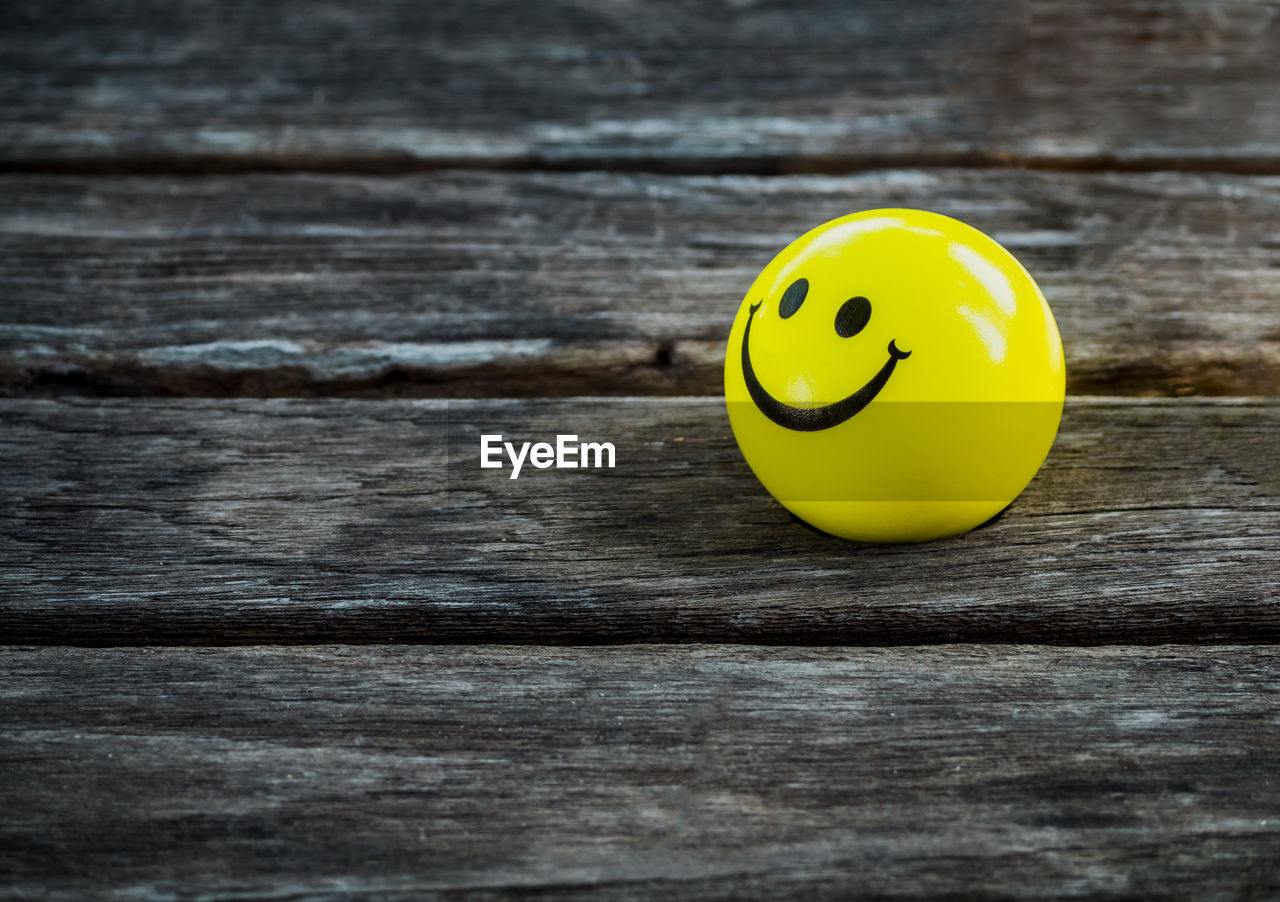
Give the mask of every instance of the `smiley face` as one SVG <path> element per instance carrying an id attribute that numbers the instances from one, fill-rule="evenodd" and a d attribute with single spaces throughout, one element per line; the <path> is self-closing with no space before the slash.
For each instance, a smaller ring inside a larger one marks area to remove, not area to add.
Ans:
<path id="1" fill-rule="evenodd" d="M 1035 474 L 1056 435 L 1065 387 L 1061 342 L 1051 312 L 1031 277 L 1012 255 L 989 237 L 953 219 L 923 210 L 871 210 L 825 223 L 793 242 L 768 264 L 746 293 L 731 331 L 725 361 L 725 392 L 731 426 L 747 463 L 769 492 L 796 516 L 829 533 L 862 541 L 922 541 L 966 531 L 1008 506 Z"/>
<path id="2" fill-rule="evenodd" d="M 906 359 L 912 352 L 899 350 L 894 339 L 890 339 L 888 346 L 888 359 L 871 380 L 841 400 L 819 407 L 796 407 L 780 401 L 767 391 L 756 376 L 750 357 L 750 341 L 751 323 L 761 306 L 762 301 L 750 307 L 746 328 L 743 332 L 741 356 L 743 376 L 750 395 L 759 410 L 773 422 L 785 428 L 800 431 L 816 431 L 835 427 L 856 415 L 872 401 L 889 380 L 898 361 Z M 855 296 L 841 305 L 835 316 L 834 331 L 841 338 L 850 338 L 862 331 L 870 319 L 872 310 L 870 302 L 865 296 Z M 780 318 L 788 319 L 798 312 L 808 293 L 808 279 L 799 278 L 788 287 L 778 306 Z"/>

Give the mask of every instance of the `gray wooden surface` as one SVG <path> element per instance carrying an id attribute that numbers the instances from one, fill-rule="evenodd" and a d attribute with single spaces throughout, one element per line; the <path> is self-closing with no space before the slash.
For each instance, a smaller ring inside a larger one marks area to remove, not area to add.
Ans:
<path id="1" fill-rule="evenodd" d="M 1280 6 L 1270 0 L 983 0 L 977 3 L 579 2 L 19 0 L 0 5 L 0 717 L 0 899 L 683 898 L 1280 898 L 1280 673 Z M 1062 329 L 1070 380 L 1063 430 L 1042 472 L 1002 519 L 965 536 L 921 546 L 854 546 L 799 526 L 757 485 L 733 445 L 719 396 L 724 337 L 740 296 L 771 255 L 808 227 L 862 207 L 932 208 L 972 223 L 1010 247 L 1042 285 Z M 619 446 L 616 470 L 506 476 L 477 468 L 480 431 L 538 439 L 569 429 Z"/>
<path id="2" fill-rule="evenodd" d="M 0 766 L 27 779 L 0 785 L 7 898 L 487 898 L 517 894 L 572 898 L 927 898 L 947 894 L 1013 897 L 1271 898 L 1280 893 L 1280 732 L 1280 662 L 1270 647 L 1060 648 L 946 645 L 895 649 L 769 649 L 735 646 L 526 649 L 487 647 L 164 649 L 9 649 L 2 664 L 5 719 Z"/>
<path id="3" fill-rule="evenodd" d="M 417 165 L 629 166 L 686 171 L 766 171 L 925 163 L 1280 170 L 1280 36 L 1276 5 L 1266 0 L 1152 0 L 1123 4 L 1099 0 L 985 0 L 975 3 L 824 0 L 704 3 L 555 0 L 537 3 L 284 0 L 276 3 L 83 0 L 56 4 L 12 0 L 0 15 L 0 162 L 28 168 L 178 168 L 317 167 L 376 170 Z"/>
<path id="4" fill-rule="evenodd" d="M 791 239 L 817 224 L 856 209 L 897 206 L 929 208 L 958 217 L 998 238 L 1031 269 L 1054 309 L 1064 339 L 1071 392 L 1112 394 L 1272 394 L 1280 392 L 1280 307 L 1276 303 L 1280 242 L 1280 179 L 1210 175 L 909 170 L 846 177 L 686 178 L 634 174 L 450 173 L 410 178 L 307 176 L 212 178 L 0 178 L 0 383 L 2 391 L 107 394 L 429 396 L 720 393 L 725 338 L 738 303 L 762 265 Z"/>
<path id="5" fill-rule="evenodd" d="M 1280 637 L 1280 458 L 1275 453 L 1280 401 L 1073 399 L 1048 463 L 1027 491 L 997 523 L 965 536 L 920 546 L 859 546 L 806 530 L 760 488 L 737 451 L 720 398 L 461 401 L 135 400 L 12 400 L 0 402 L 6 436 L 0 466 L 18 475 L 0 532 L 9 565 L 0 578 L 11 599 L 0 612 L 0 630 L 19 641 L 145 644 L 149 642 L 452 641 L 561 642 L 706 641 L 892 644 L 964 640 L 1057 643 L 1273 641 Z M 479 434 L 499 432 L 515 442 L 552 438 L 561 431 L 616 443 L 617 468 L 590 470 L 480 470 Z"/>

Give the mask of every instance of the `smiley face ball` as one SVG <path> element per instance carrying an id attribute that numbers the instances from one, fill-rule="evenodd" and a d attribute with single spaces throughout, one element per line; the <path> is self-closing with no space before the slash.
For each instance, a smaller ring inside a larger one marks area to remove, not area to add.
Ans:
<path id="1" fill-rule="evenodd" d="M 767 490 L 798 518 L 830 534 L 857 541 L 919 542 L 961 533 L 981 524 L 1008 507 L 1041 467 L 1057 432 L 1064 398 L 1065 378 L 1062 345 L 1054 317 L 1033 278 L 1009 252 L 985 234 L 952 218 L 920 210 L 882 209 L 853 214 L 821 225 L 792 242 L 765 267 L 744 297 L 730 332 L 724 371 L 726 401 L 732 429 L 746 461 Z"/>

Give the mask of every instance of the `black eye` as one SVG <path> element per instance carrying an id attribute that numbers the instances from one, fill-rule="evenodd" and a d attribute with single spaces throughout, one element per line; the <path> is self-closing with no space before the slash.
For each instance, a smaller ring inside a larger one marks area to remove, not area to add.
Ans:
<path id="1" fill-rule="evenodd" d="M 801 278 L 792 283 L 786 290 L 779 303 L 779 311 L 781 318 L 785 319 L 790 317 L 797 312 L 805 299 L 809 286 L 807 279 Z"/>
<path id="2" fill-rule="evenodd" d="M 871 304 L 867 298 L 859 296 L 850 299 L 843 304 L 838 311 L 835 318 L 835 330 L 840 337 L 850 337 L 861 331 L 867 324 L 871 315 Z"/>

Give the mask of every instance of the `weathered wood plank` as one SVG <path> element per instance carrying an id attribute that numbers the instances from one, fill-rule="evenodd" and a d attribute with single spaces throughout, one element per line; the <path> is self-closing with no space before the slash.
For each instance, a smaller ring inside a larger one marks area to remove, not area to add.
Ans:
<path id="1" fill-rule="evenodd" d="M 834 0 L 637 4 L 616 0 L 557 0 L 553 2 L 327 2 L 300 0 L 266 4 L 91 0 L 52 4 L 15 0 L 0 12 L 0 161 L 11 166 L 320 166 L 362 168 L 449 164 L 569 166 L 636 165 L 688 170 L 813 168 L 908 162 L 1009 162 L 1173 168 L 1200 165 L 1275 170 L 1280 161 L 1280 37 L 1275 3 L 1203 0 L 1116 5 L 1105 0 L 991 0 L 980 3 L 870 1 L 851 6 Z"/>
<path id="2" fill-rule="evenodd" d="M 1071 390 L 1082 393 L 1280 394 L 1280 178 L 1170 175 L 1111 175 L 948 170 L 883 172 L 852 177 L 704 178 L 593 174 L 440 174 L 410 178 L 264 177 L 153 179 L 0 178 L 0 391 L 124 394 L 430 396 L 719 393 L 724 340 L 741 295 L 772 255 L 812 225 L 857 209 L 881 206 L 925 207 L 954 215 L 995 235 L 1029 266 L 1057 313 L 1066 348 Z"/>
<path id="3" fill-rule="evenodd" d="M 5 898 L 493 898 L 539 891 L 559 898 L 932 898 L 952 893 L 1013 898 L 1268 898 L 1280 892 L 1280 661 L 1274 648 L 1055 649 L 957 646 L 863 650 L 661 647 L 544 649 L 345 647 L 312 649 L 8 649 L 0 665 L 0 757 Z"/>
<path id="4" fill-rule="evenodd" d="M 108 644 L 354 641 L 500 641 L 519 642 L 726 641 L 855 644 L 1016 641 L 1064 644 L 1280 640 L 1280 457 L 1275 453 L 1280 404 L 1273 402 L 1072 400 L 1047 466 L 1001 521 L 963 537 L 920 546 L 859 546 L 800 527 L 760 488 L 738 454 L 719 398 L 532 401 L 7 400 L 3 413 L 0 635 L 8 641 Z M 560 432 L 616 444 L 617 468 L 577 470 L 480 470 L 479 435 L 498 432 L 511 441 L 551 439 Z"/>

